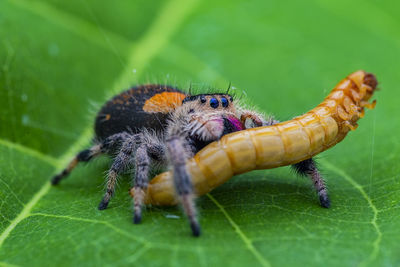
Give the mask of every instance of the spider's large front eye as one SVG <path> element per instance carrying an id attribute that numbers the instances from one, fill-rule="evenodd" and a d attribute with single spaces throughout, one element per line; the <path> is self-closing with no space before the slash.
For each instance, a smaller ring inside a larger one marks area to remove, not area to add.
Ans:
<path id="1" fill-rule="evenodd" d="M 221 103 L 223 107 L 228 107 L 229 103 L 227 99 L 224 97 L 221 98 Z"/>
<path id="2" fill-rule="evenodd" d="M 219 101 L 215 98 L 211 98 L 210 101 L 210 106 L 213 108 L 218 108 L 219 104 Z"/>

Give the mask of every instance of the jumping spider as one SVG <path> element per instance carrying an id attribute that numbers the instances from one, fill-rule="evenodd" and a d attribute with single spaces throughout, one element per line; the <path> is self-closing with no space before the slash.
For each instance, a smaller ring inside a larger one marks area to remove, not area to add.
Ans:
<path id="1" fill-rule="evenodd" d="M 105 104 L 97 115 L 95 123 L 95 139 L 94 144 L 91 148 L 81 151 L 76 156 L 63 171 L 52 179 L 52 184 L 56 185 L 71 172 L 78 162 L 86 162 L 102 154 L 116 155 L 107 176 L 105 193 L 98 207 L 99 211 L 106 209 L 114 192 L 117 179 L 119 174 L 128 169 L 135 169 L 132 181 L 135 190 L 134 201 L 134 224 L 140 223 L 145 190 L 148 184 L 150 168 L 155 165 L 169 166 L 173 170 L 176 190 L 184 211 L 188 218 L 192 232 L 194 236 L 200 236 L 200 226 L 197 219 L 194 201 L 194 194 L 190 176 L 185 167 L 186 161 L 208 144 L 219 139 L 226 134 L 248 128 L 275 124 L 279 122 L 270 117 L 266 117 L 254 111 L 245 109 L 227 93 L 217 93 L 193 95 L 184 93 L 175 88 L 164 85 L 149 84 L 135 87 L 114 97 Z M 324 182 L 312 158 L 293 165 L 298 173 L 311 178 L 318 193 L 321 206 L 328 208 L 330 204 Z"/>

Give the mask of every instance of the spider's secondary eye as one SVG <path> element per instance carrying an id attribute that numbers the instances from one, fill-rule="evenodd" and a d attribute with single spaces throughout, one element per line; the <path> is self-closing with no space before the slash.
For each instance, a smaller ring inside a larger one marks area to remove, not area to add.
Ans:
<path id="1" fill-rule="evenodd" d="M 228 107 L 229 103 L 227 99 L 224 97 L 221 98 L 221 103 L 223 107 Z"/>
<path id="2" fill-rule="evenodd" d="M 207 101 L 205 97 L 206 96 L 201 96 L 200 99 L 201 103 L 205 103 Z"/>
<path id="3" fill-rule="evenodd" d="M 213 108 L 218 108 L 219 104 L 219 101 L 215 98 L 211 98 L 210 101 L 210 106 Z"/>

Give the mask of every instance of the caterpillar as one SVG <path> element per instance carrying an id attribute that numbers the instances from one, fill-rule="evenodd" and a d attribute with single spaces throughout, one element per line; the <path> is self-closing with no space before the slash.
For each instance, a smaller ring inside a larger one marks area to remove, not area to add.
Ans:
<path id="1" fill-rule="evenodd" d="M 373 74 L 361 70 L 353 73 L 341 81 L 319 105 L 310 111 L 293 119 L 270 126 L 257 127 L 240 131 L 225 135 L 219 140 L 208 145 L 200 151 L 186 163 L 186 167 L 191 176 L 193 186 L 197 196 L 204 195 L 225 182 L 235 175 L 258 169 L 269 169 L 294 164 L 310 158 L 342 141 L 348 132 L 356 129 L 358 120 L 364 116 L 364 108 L 374 109 L 377 101 L 368 102 L 377 87 L 377 80 Z M 179 204 L 175 191 L 172 172 L 168 171 L 160 174 L 151 180 L 145 192 L 144 199 L 145 204 L 165 206 Z M 134 197 L 135 191 L 133 187 L 129 193 Z"/>

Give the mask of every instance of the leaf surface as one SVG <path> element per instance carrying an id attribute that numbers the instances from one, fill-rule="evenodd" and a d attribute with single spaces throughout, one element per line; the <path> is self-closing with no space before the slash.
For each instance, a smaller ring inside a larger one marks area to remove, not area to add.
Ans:
<path id="1" fill-rule="evenodd" d="M 400 30 L 399 4 L 392 1 L 328 1 L 291 2 L 253 0 L 249 1 L 144 1 L 109 3 L 110 1 L 2 0 L 0 7 L 0 266 L 80 265 L 203 266 L 252 266 L 379 266 L 398 266 L 400 262 L 400 222 L 399 218 L 400 182 L 400 127 L 397 84 L 400 65 Z M 327 181 L 332 202 L 331 209 L 320 208 L 316 195 L 309 180 L 296 177 L 288 168 L 252 172 L 237 177 L 197 201 L 203 233 L 199 239 L 191 238 L 186 219 L 179 208 L 147 207 L 141 226 L 132 224 L 131 200 L 128 194 L 129 177 L 123 177 L 108 210 L 96 210 L 103 192 L 104 176 L 110 159 L 104 158 L 76 169 L 73 174 L 58 187 L 51 187 L 48 182 L 52 175 L 61 169 L 76 152 L 90 144 L 93 119 L 99 107 L 107 98 L 133 84 L 151 82 L 164 82 L 186 88 L 191 84 L 199 90 L 211 88 L 226 88 L 231 81 L 235 92 L 263 111 L 285 121 L 318 105 L 338 81 L 358 68 L 377 74 L 381 90 L 376 93 L 377 108 L 366 113 L 357 131 L 350 133 L 343 142 L 318 157 L 321 169 Z"/>

